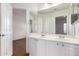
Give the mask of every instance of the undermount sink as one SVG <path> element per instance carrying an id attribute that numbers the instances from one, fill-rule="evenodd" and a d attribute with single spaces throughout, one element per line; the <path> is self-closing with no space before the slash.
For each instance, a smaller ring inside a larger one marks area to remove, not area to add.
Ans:
<path id="1" fill-rule="evenodd" d="M 45 35 L 44 34 L 40 35 L 44 37 Z"/>
<path id="2" fill-rule="evenodd" d="M 70 40 L 70 38 L 65 36 L 59 36 L 59 39 L 66 40 Z"/>
<path id="3" fill-rule="evenodd" d="M 59 38 L 65 38 L 65 36 L 59 36 Z"/>

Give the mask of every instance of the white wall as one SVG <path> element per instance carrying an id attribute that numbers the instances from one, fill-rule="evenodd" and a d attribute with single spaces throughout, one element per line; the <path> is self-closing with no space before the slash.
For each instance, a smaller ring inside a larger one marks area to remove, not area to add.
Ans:
<path id="1" fill-rule="evenodd" d="M 13 36 L 14 40 L 21 39 L 21 38 L 25 38 L 26 36 L 26 11 L 25 10 L 13 9 Z"/>

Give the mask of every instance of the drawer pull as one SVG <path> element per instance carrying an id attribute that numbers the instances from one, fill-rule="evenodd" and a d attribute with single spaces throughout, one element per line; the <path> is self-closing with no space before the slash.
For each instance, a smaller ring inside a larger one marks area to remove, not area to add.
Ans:
<path id="1" fill-rule="evenodd" d="M 64 46 L 64 44 L 61 45 Z"/>
<path id="2" fill-rule="evenodd" d="M 58 45 L 58 43 L 55 44 Z"/>

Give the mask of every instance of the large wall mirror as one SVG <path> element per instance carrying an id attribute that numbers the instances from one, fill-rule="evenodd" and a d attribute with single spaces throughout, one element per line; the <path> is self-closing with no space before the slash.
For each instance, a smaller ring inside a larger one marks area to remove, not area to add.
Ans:
<path id="1" fill-rule="evenodd" d="M 56 34 L 72 35 L 76 35 L 79 34 L 79 20 L 78 22 L 79 18 L 79 10 L 78 12 L 79 8 L 79 6 L 77 10 L 77 4 L 75 7 L 74 4 L 72 6 L 70 3 L 68 7 L 67 5 L 68 8 L 55 11 L 53 14 L 53 12 L 49 13 L 51 12 L 47 13 L 49 12 L 45 13 L 47 12 L 43 13 L 42 12 L 37 14 L 38 15 L 34 15 L 32 21 L 30 21 L 30 30 L 31 28 L 30 32 L 33 33 L 43 33 Z M 72 9 L 71 10 L 69 6 L 71 6 Z"/>

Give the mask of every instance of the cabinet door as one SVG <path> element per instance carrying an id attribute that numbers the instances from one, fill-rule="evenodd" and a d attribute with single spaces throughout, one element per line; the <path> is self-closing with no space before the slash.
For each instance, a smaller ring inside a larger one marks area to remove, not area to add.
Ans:
<path id="1" fill-rule="evenodd" d="M 37 49 L 37 55 L 40 56 L 45 56 L 46 54 L 46 40 L 42 40 L 40 39 L 38 40 Z"/>
<path id="2" fill-rule="evenodd" d="M 64 43 L 66 50 L 65 49 L 66 53 L 66 56 L 73 56 L 74 54 L 74 50 L 73 45 L 68 44 Z"/>
<path id="3" fill-rule="evenodd" d="M 37 44 L 38 40 L 36 39 L 29 39 L 29 51 L 31 56 L 36 56 L 37 54 Z"/>
<path id="4" fill-rule="evenodd" d="M 66 52 L 66 56 L 79 56 L 79 46 L 77 45 L 65 43 Z"/>
<path id="5" fill-rule="evenodd" d="M 58 45 L 61 43 L 52 41 L 47 41 L 46 44 L 47 45 L 46 52 L 47 52 L 46 55 L 49 56 L 58 56 L 62 55 L 62 46 Z"/>
<path id="6" fill-rule="evenodd" d="M 60 56 L 66 56 L 66 48 L 64 43 L 62 42 L 61 41 L 60 46 L 62 48 L 58 48 L 61 50 L 59 50 L 60 54 Z"/>
<path id="7" fill-rule="evenodd" d="M 74 52 L 74 56 L 79 56 L 79 45 L 75 45 L 74 49 L 75 47 Z"/>

